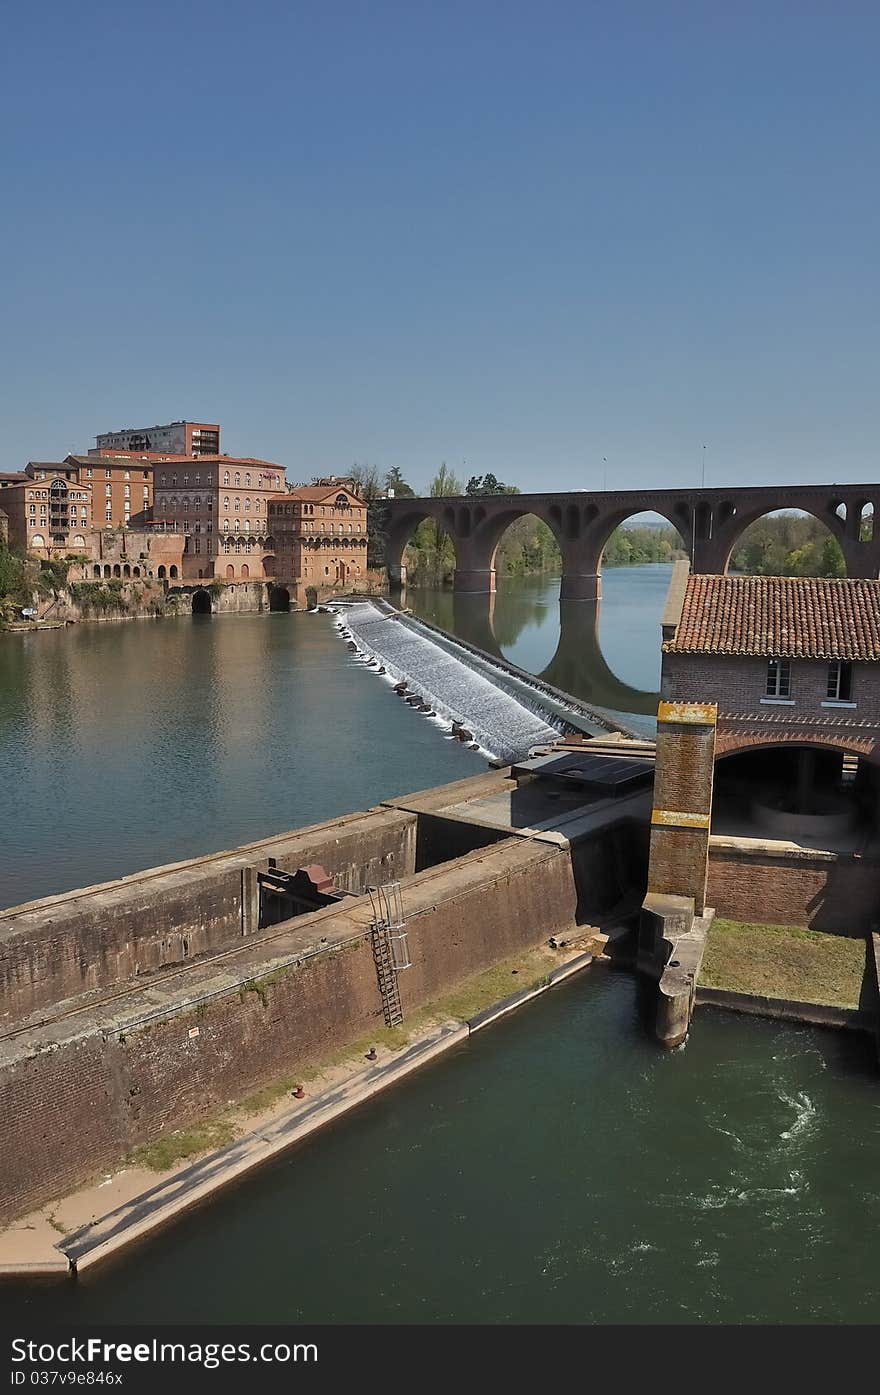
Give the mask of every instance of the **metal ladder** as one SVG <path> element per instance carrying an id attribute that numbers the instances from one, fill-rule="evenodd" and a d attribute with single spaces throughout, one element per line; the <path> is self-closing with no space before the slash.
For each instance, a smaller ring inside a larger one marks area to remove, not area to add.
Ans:
<path id="1" fill-rule="evenodd" d="M 390 1028 L 404 1021 L 397 974 L 411 967 L 399 881 L 394 881 L 378 887 L 367 887 L 373 912 L 371 931 L 373 953 L 385 1021 Z"/>

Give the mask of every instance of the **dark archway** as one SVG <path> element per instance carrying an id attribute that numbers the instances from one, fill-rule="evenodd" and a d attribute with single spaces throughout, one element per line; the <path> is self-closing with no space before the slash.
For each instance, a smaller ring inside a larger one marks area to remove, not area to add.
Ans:
<path id="1" fill-rule="evenodd" d="M 193 593 L 191 609 L 193 615 L 210 615 L 212 612 L 212 604 L 209 592 L 203 589 L 198 589 Z"/>
<path id="2" fill-rule="evenodd" d="M 160 565 L 157 571 L 157 575 L 159 579 L 165 579 L 166 575 L 166 569 L 164 565 Z"/>
<path id="3" fill-rule="evenodd" d="M 290 591 L 285 587 L 274 586 L 270 588 L 269 597 L 269 608 L 271 612 L 289 613 L 291 607 L 290 602 Z"/>
<path id="4" fill-rule="evenodd" d="M 718 755 L 716 762 L 713 802 L 712 831 L 723 835 L 774 840 L 850 851 L 873 825 L 877 806 L 877 772 L 870 761 L 851 750 L 825 742 L 763 742 Z"/>
<path id="5" fill-rule="evenodd" d="M 169 577 L 172 579 L 177 579 L 178 575 L 178 569 L 176 565 L 172 565 L 169 570 Z"/>

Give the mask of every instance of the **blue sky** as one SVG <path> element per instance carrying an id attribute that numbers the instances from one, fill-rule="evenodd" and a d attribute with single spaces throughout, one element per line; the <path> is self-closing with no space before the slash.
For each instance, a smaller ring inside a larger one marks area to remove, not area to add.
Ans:
<path id="1" fill-rule="evenodd" d="M 880 16 L 876 4 L 764 3 L 419 3 L 100 3 L 6 7 L 0 93 L 2 299 L 0 303 L 0 469 L 89 447 L 97 430 L 189 417 L 223 422 L 225 450 L 280 460 L 295 480 L 362 462 L 399 466 L 418 489 L 443 459 L 464 475 L 490 470 L 525 489 L 599 486 L 604 455 L 615 487 L 698 483 L 704 442 L 708 483 L 877 479 L 880 417 L 880 211 L 877 60 Z"/>

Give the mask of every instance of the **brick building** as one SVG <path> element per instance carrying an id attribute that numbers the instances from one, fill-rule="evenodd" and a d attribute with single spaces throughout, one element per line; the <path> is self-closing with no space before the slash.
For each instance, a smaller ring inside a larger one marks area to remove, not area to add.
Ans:
<path id="1" fill-rule="evenodd" d="M 137 526 L 146 521 L 152 507 L 154 462 L 135 456 L 116 456 L 108 454 L 68 455 L 63 464 L 76 470 L 76 479 L 92 486 L 93 514 L 94 526 L 99 528 Z"/>
<path id="2" fill-rule="evenodd" d="M 276 572 L 279 581 L 303 591 L 306 587 L 357 586 L 365 579 L 367 567 L 367 504 L 355 492 L 352 479 L 327 477 L 310 486 L 298 486 L 283 497 L 269 501 L 269 521 L 275 544 Z"/>
<path id="3" fill-rule="evenodd" d="M 4 511 L 8 519 L 8 540 L 11 547 L 22 552 L 27 551 L 47 559 L 73 554 L 86 554 L 90 548 L 92 529 L 92 493 L 90 485 L 78 482 L 75 470 L 45 463 L 35 466 L 33 473 L 25 473 L 21 478 L 4 484 L 2 496 Z"/>
<path id="4" fill-rule="evenodd" d="M 132 452 L 162 453 L 201 457 L 218 455 L 220 451 L 220 424 L 185 421 L 177 421 L 171 423 L 140 428 L 126 428 L 116 431 L 97 434 L 95 453 L 118 450 Z"/>
<path id="5" fill-rule="evenodd" d="M 858 935 L 880 920 L 880 580 L 689 575 L 681 563 L 674 576 L 663 624 L 662 668 L 650 882 L 653 892 L 692 898 L 698 911 L 705 902 L 720 915 L 757 923 L 783 923 Z"/>
<path id="6" fill-rule="evenodd" d="M 663 626 L 661 697 L 670 700 L 718 703 L 717 756 L 762 746 L 821 746 L 873 759 L 880 739 L 880 581 L 864 579 L 784 578 L 757 576 L 686 576 L 686 563 L 676 569 Z"/>
<path id="7" fill-rule="evenodd" d="M 269 501 L 285 489 L 285 467 L 253 458 L 214 457 L 172 457 L 154 464 L 153 527 L 186 533 L 188 540 L 184 563 L 187 578 L 216 577 L 223 580 L 264 578 L 275 575 L 275 556 L 268 509 Z"/>

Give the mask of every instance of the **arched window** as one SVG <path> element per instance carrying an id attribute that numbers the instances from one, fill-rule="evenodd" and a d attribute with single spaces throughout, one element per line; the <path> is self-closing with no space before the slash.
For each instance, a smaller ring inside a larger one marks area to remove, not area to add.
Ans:
<path id="1" fill-rule="evenodd" d="M 84 536 L 80 535 L 76 535 L 73 540 L 73 544 L 75 547 L 84 548 L 85 546 L 85 541 Z"/>
<path id="2" fill-rule="evenodd" d="M 250 527 L 250 520 L 244 520 L 244 531 L 249 533 Z"/>
<path id="3" fill-rule="evenodd" d="M 230 474 L 228 470 L 224 472 L 224 477 L 223 482 L 227 487 L 230 483 Z"/>
<path id="4" fill-rule="evenodd" d="M 246 497 L 245 502 L 245 511 L 250 513 L 251 507 L 251 501 L 250 497 Z"/>
<path id="5" fill-rule="evenodd" d="M 230 527 L 230 521 L 228 518 L 223 520 L 223 527 L 225 531 L 228 531 Z"/>
<path id="6" fill-rule="evenodd" d="M 45 541 L 43 535 L 36 533 L 31 537 L 30 544 L 33 547 L 45 547 Z"/>
<path id="7" fill-rule="evenodd" d="M 234 504 L 234 508 L 237 513 L 240 509 L 240 498 L 236 497 Z"/>
<path id="8" fill-rule="evenodd" d="M 235 486 L 239 486 L 241 482 L 241 477 L 239 472 L 236 472 L 235 477 Z"/>
<path id="9" fill-rule="evenodd" d="M 258 498 L 255 502 L 255 512 L 261 512 L 261 500 Z"/>
<path id="10" fill-rule="evenodd" d="M 251 477 L 250 473 L 246 473 L 245 478 L 245 483 L 246 487 L 250 487 L 251 483 Z"/>
<path id="11" fill-rule="evenodd" d="M 160 478 L 160 483 L 163 487 L 166 483 L 166 474 L 163 473 Z"/>
<path id="12" fill-rule="evenodd" d="M 194 507 L 200 508 L 202 503 L 201 496 L 197 495 L 194 499 Z"/>
<path id="13" fill-rule="evenodd" d="M 229 498 L 227 495 L 224 499 L 224 507 L 225 511 L 229 512 L 230 503 Z"/>

